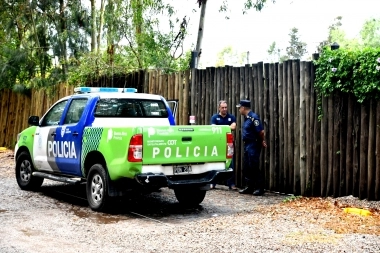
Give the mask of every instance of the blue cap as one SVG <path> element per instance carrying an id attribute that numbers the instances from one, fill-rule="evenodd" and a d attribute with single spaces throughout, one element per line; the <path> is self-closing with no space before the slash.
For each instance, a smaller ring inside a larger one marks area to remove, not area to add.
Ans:
<path id="1" fill-rule="evenodd" d="M 241 107 L 241 106 L 250 108 L 251 107 L 250 102 L 250 100 L 240 100 L 240 103 L 235 106 L 237 107 Z"/>

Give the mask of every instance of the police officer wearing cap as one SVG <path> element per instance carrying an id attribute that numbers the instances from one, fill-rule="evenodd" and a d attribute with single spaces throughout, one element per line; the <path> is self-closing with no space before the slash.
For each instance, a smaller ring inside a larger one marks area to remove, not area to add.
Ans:
<path id="1" fill-rule="evenodd" d="M 263 147 L 266 148 L 267 146 L 265 139 L 265 134 L 263 126 L 259 117 L 256 113 L 252 112 L 250 102 L 249 100 L 241 100 L 239 104 L 235 106 L 238 107 L 241 115 L 244 116 L 244 123 L 242 123 L 242 138 L 244 145 L 244 159 L 242 171 L 245 178 L 247 187 L 238 193 L 245 194 L 251 194 L 259 196 L 264 194 L 264 175 L 260 168 L 259 164 L 261 148 Z"/>

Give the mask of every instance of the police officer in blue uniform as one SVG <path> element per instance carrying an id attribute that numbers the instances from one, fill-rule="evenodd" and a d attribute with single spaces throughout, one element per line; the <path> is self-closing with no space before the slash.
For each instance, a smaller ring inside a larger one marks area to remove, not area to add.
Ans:
<path id="1" fill-rule="evenodd" d="M 259 164 L 261 148 L 263 147 L 266 148 L 267 146 L 265 139 L 265 134 L 263 126 L 259 117 L 257 114 L 251 111 L 251 105 L 249 100 L 241 100 L 239 104 L 235 106 L 238 107 L 241 115 L 244 116 L 244 123 L 242 123 L 242 138 L 244 145 L 244 155 L 243 166 L 242 171 L 245 178 L 247 187 L 238 193 L 245 194 L 251 194 L 259 196 L 264 194 L 264 175 L 260 168 Z"/>
<path id="2" fill-rule="evenodd" d="M 236 119 L 234 115 L 228 113 L 227 106 L 227 102 L 224 100 L 222 100 L 218 102 L 218 107 L 219 113 L 215 114 L 211 117 L 211 125 L 229 125 L 231 130 L 235 130 L 236 128 Z M 235 177 L 233 176 L 227 182 L 228 187 L 229 185 L 229 189 L 236 190 L 238 189 L 235 186 Z M 234 160 L 233 158 L 231 163 L 230 168 L 234 168 Z M 213 189 L 215 188 L 216 184 L 211 184 L 210 188 Z"/>

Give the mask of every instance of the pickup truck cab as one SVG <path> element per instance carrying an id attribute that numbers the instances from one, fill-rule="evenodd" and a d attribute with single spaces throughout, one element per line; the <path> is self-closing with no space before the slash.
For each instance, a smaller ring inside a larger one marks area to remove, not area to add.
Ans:
<path id="1" fill-rule="evenodd" d="M 175 117 L 167 101 L 160 95 L 136 93 L 135 89 L 75 87 L 76 94 L 60 99 L 40 118 L 36 116 L 29 116 L 30 127 L 19 133 L 15 151 L 15 172 L 18 185 L 22 190 L 36 190 L 42 185 L 44 178 L 74 184 L 85 183 L 88 203 L 93 210 L 100 211 L 105 209 L 111 197 L 121 196 L 131 191 L 152 192 L 164 186 L 174 190 L 178 202 L 191 206 L 198 205 L 203 201 L 210 183 L 214 183 L 220 178 L 230 177 L 231 171 L 229 167 L 233 154 L 233 137 L 228 126 L 175 125 Z"/>

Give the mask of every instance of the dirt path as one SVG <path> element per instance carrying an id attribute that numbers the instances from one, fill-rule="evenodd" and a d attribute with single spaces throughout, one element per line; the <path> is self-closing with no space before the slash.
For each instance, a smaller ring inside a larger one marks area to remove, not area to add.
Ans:
<path id="1" fill-rule="evenodd" d="M 178 204 L 172 191 L 165 188 L 161 192 L 119 200 L 111 213 L 96 213 L 90 210 L 85 199 L 85 189 L 83 185 L 72 186 L 45 180 L 40 192 L 27 192 L 19 189 L 14 176 L 14 165 L 11 152 L 0 151 L 0 234 L 0 252 L 4 253 L 21 252 L 25 253 L 46 252 L 233 252 L 380 252 L 380 217 L 375 209 L 379 207 L 379 202 L 360 201 L 355 198 L 323 199 L 316 198 L 312 199 L 301 198 L 293 201 L 287 196 L 268 193 L 261 197 L 241 195 L 223 186 L 208 192 L 202 205 L 194 209 L 184 209 Z M 354 205 L 372 209 L 373 214 L 367 217 L 343 213 L 342 207 Z"/>

